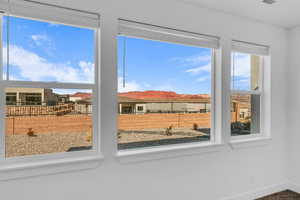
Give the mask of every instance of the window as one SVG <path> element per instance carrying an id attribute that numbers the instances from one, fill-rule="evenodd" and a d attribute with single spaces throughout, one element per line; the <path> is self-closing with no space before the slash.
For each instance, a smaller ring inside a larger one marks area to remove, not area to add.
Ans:
<path id="1" fill-rule="evenodd" d="M 263 111 L 261 106 L 262 104 L 264 91 L 263 86 L 264 57 L 268 52 L 268 48 L 263 46 L 259 46 L 241 42 L 233 41 L 232 63 L 231 68 L 231 86 L 232 90 L 231 95 L 231 136 L 245 136 L 253 134 L 256 135 L 261 133 L 262 124 L 261 121 Z"/>
<path id="2" fill-rule="evenodd" d="M 40 12 L 45 9 L 41 4 L 35 5 L 42 10 L 30 13 L 34 9 L 28 9 L 28 6 L 32 6 L 32 2 L 22 2 L 16 5 L 12 2 L 10 13 L 2 16 L 2 43 L 3 61 L 1 71 L 0 90 L 6 101 L 1 102 L 1 109 L 6 110 L 1 117 L 4 127 L 0 137 L 5 141 L 1 149 L 6 158 L 34 155 L 42 155 L 52 153 L 74 152 L 85 150 L 96 150 L 98 146 L 97 126 L 98 110 L 97 98 L 98 90 L 97 57 L 95 46 L 98 35 L 98 16 L 84 20 L 80 19 L 84 14 L 79 12 L 75 15 L 73 20 L 70 14 L 77 11 L 62 10 L 55 8 L 53 13 L 49 16 Z M 63 15 L 52 16 L 59 13 Z M 64 17 L 64 12 L 68 18 Z"/>
<path id="3" fill-rule="evenodd" d="M 118 38 L 118 106 L 119 111 L 118 120 L 118 149 L 120 150 L 177 144 L 199 142 L 209 142 L 214 140 L 214 121 L 213 104 L 214 100 L 213 91 L 214 49 L 218 47 L 218 39 L 213 37 L 208 37 L 201 35 L 122 20 L 120 20 L 120 34 Z"/>
<path id="4" fill-rule="evenodd" d="M 143 111 L 144 109 L 144 107 L 142 106 L 138 106 L 137 109 L 139 111 Z"/>
<path id="5" fill-rule="evenodd" d="M 16 93 L 6 93 L 6 104 L 9 105 L 16 105 L 17 101 L 16 103 L 17 100 L 16 99 Z"/>

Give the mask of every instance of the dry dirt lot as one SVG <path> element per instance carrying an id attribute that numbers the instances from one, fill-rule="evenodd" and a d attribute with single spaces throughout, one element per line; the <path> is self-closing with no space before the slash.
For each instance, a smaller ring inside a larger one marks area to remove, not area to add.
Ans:
<path id="1" fill-rule="evenodd" d="M 60 152 L 64 152 L 68 151 L 71 147 L 82 147 L 91 146 L 91 142 L 87 142 L 87 134 L 73 133 L 44 133 L 42 134 L 38 134 L 35 136 L 28 136 L 27 134 L 9 135 L 6 136 L 6 157 L 11 157 L 29 155 L 43 154 Z"/>
<path id="2" fill-rule="evenodd" d="M 183 143 L 205 141 L 209 140 L 209 129 L 195 130 L 190 129 L 186 128 L 176 128 L 171 130 L 171 135 L 166 135 L 166 129 L 148 129 L 132 131 L 119 131 L 118 144 L 118 149 L 121 150 L 134 148 L 147 147 L 163 145 Z"/>
<path id="3" fill-rule="evenodd" d="M 30 155 L 64 152 L 70 151 L 70 149 L 74 151 L 88 149 L 92 146 L 92 142 L 87 140 L 87 133 L 43 133 L 32 136 L 25 134 L 6 135 L 6 157 L 10 157 Z M 190 129 L 179 128 L 171 130 L 171 135 L 166 135 L 166 129 L 148 129 L 136 131 L 120 131 L 118 139 L 118 149 L 120 150 L 136 148 L 147 147 L 188 142 L 192 142 L 207 141 L 209 138 L 209 130 L 196 131 Z"/>

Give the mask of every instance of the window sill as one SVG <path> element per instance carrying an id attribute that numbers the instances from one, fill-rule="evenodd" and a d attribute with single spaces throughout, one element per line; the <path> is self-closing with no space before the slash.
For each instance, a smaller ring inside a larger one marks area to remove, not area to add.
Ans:
<path id="1" fill-rule="evenodd" d="M 163 159 L 168 158 L 172 158 L 181 156 L 198 154 L 207 153 L 217 152 L 222 150 L 225 146 L 224 144 L 221 144 L 209 142 L 206 143 L 202 142 L 200 143 L 188 144 L 172 145 L 168 145 L 160 147 L 153 147 L 140 149 L 128 150 L 122 150 L 118 152 L 116 156 L 118 160 L 122 163 L 131 163 L 145 161 Z"/>
<path id="2" fill-rule="evenodd" d="M 250 138 L 246 138 L 232 139 L 229 143 L 229 144 L 233 149 L 246 148 L 257 147 L 261 146 L 265 146 L 269 144 L 269 143 L 272 139 L 271 137 L 267 137 L 258 136 Z"/>
<path id="3" fill-rule="evenodd" d="M 98 166 L 104 158 L 100 153 L 99 155 L 91 155 L 76 157 L 63 158 L 51 159 L 38 160 L 34 161 L 25 159 L 19 162 L 12 162 L 8 159 L 9 160 L 4 160 L 0 162 L 0 181 L 5 180 L 21 178 L 30 177 L 41 175 L 55 174 L 58 173 L 74 171 L 94 168 Z"/>

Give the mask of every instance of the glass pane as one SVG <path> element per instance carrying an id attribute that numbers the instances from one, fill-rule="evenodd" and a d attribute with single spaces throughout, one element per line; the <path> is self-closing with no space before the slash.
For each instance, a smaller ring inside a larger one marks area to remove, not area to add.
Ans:
<path id="1" fill-rule="evenodd" d="M 256 134 L 260 132 L 260 95 L 239 94 L 235 94 L 231 96 L 231 134 L 232 136 L 243 135 Z"/>
<path id="2" fill-rule="evenodd" d="M 210 140 L 211 117 L 211 49 L 187 46 L 163 42 L 119 36 L 118 41 L 118 133 L 118 150 L 146 147 L 193 142 L 207 141 Z"/>
<path id="3" fill-rule="evenodd" d="M 82 28 L 27 19 L 16 17 L 11 17 L 3 16 L 3 51 L 4 65 L 3 76 L 5 80 L 36 81 L 53 82 L 90 83 L 94 83 L 94 30 Z"/>
<path id="4" fill-rule="evenodd" d="M 10 157 L 52 153 L 86 150 L 92 148 L 92 90 L 62 89 L 30 88 L 6 88 L 6 112 L 5 123 L 6 145 L 6 157 Z"/>
<path id="5" fill-rule="evenodd" d="M 236 53 L 232 53 L 232 64 L 231 69 L 232 75 L 231 80 L 232 78 L 232 89 L 235 90 L 258 90 L 259 88 L 259 82 L 260 72 L 259 74 L 261 63 L 261 58 L 260 56 L 241 53 L 235 52 Z"/>

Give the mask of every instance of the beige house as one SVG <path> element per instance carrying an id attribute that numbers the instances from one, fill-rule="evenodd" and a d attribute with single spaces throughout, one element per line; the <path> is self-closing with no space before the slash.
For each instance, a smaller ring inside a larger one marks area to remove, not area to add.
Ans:
<path id="1" fill-rule="evenodd" d="M 144 100 L 131 98 L 120 96 L 118 98 L 118 105 L 119 103 L 118 112 L 121 114 L 129 114 L 136 113 L 134 114 L 153 113 L 158 113 L 181 112 L 196 112 L 205 113 L 210 112 L 211 108 L 210 103 L 210 98 L 202 99 L 147 99 L 142 99 Z"/>
<path id="2" fill-rule="evenodd" d="M 9 105 L 53 105 L 57 103 L 58 101 L 57 95 L 53 93 L 52 89 L 38 88 L 7 88 L 5 89 L 6 97 L 6 104 Z"/>

